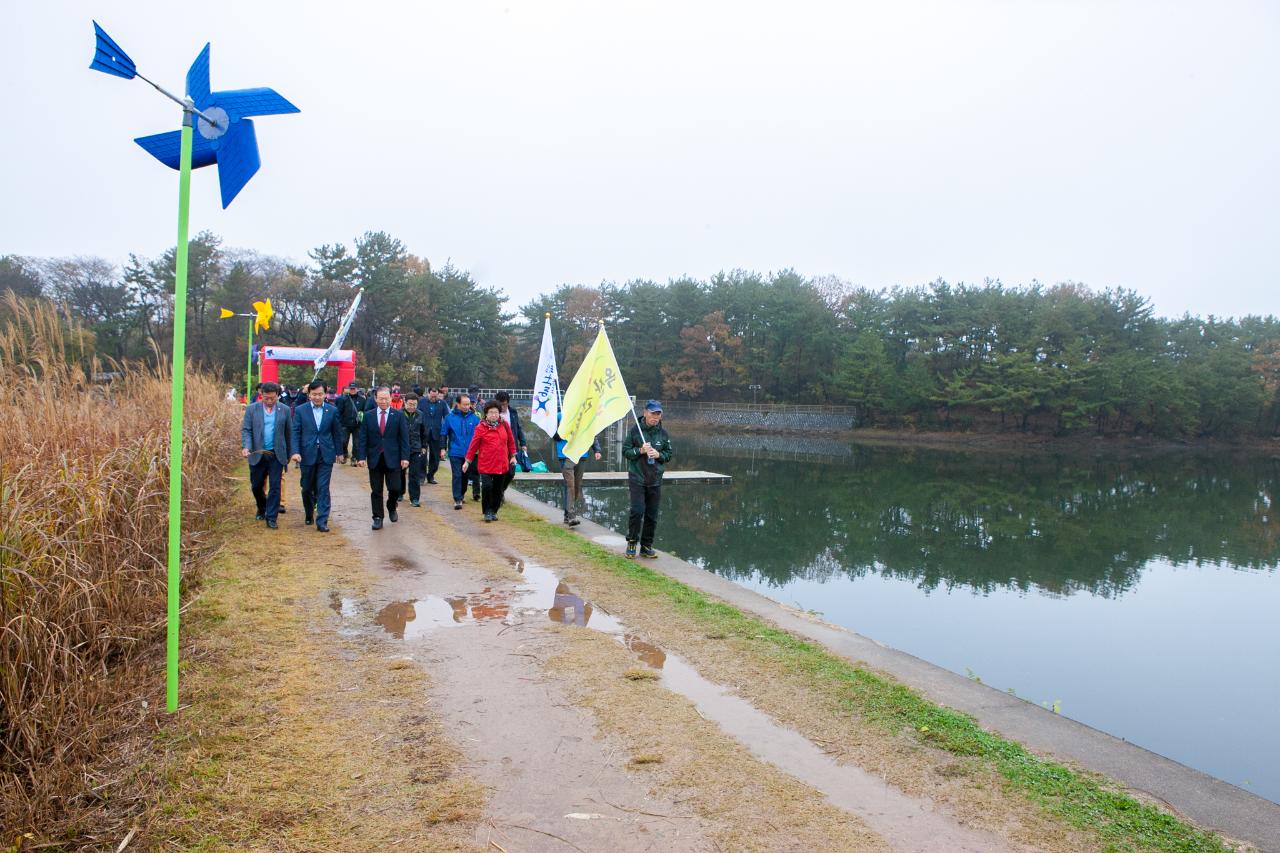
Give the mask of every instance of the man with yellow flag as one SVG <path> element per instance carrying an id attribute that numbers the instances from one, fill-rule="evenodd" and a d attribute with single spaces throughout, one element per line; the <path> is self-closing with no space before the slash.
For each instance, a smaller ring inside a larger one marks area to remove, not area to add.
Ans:
<path id="1" fill-rule="evenodd" d="M 629 413 L 635 416 L 631 401 L 610 343 L 602 325 L 596 339 L 565 393 L 561 404 L 562 418 L 558 432 L 566 442 L 562 452 L 567 459 L 578 459 L 589 449 L 596 435 Z M 670 439 L 660 425 L 661 405 L 650 400 L 646 407 L 646 422 L 654 417 L 652 410 L 656 407 L 656 428 L 645 429 L 637 417 L 636 426 L 624 444 L 623 453 L 629 460 L 629 485 L 631 496 L 631 515 L 627 541 L 627 557 L 634 558 L 639 543 L 641 556 L 656 558 L 652 545 L 657 518 L 663 467 L 673 456 Z"/>

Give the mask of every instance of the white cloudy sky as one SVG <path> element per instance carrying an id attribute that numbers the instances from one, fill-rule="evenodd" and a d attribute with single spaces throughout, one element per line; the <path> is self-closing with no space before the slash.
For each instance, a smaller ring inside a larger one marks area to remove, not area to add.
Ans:
<path id="1" fill-rule="evenodd" d="M 454 0 L 450 2 L 219 2 L 200 15 L 175 2 L 4 2 L 0 10 L 3 129 L 0 133 L 0 255 L 157 254 L 173 241 L 177 179 L 130 141 L 132 137 L 177 127 L 178 111 L 142 83 L 89 72 L 95 17 L 150 77 L 177 89 L 203 42 L 211 40 L 214 89 L 273 85 L 303 113 L 256 120 L 264 167 L 228 210 L 221 211 L 213 168 L 195 174 L 191 225 L 221 233 L 227 243 L 303 260 L 309 247 L 386 229 L 436 265 L 448 259 L 521 301 L 562 284 L 711 274 L 723 268 L 794 269 L 874 287 L 991 278 L 1131 287 L 1152 298 L 1159 314 L 1280 312 L 1280 2 L 986 1 L 776 2 Z"/>

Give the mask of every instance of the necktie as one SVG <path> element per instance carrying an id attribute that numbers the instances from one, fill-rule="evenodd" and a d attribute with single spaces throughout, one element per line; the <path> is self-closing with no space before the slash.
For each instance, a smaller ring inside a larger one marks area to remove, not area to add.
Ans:
<path id="1" fill-rule="evenodd" d="M 379 428 L 380 434 L 385 434 L 386 411 L 380 409 L 379 422 Z"/>

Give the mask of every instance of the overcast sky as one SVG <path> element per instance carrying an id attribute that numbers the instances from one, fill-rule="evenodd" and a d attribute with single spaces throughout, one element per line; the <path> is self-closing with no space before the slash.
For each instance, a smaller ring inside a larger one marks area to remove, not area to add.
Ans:
<path id="1" fill-rule="evenodd" d="M 179 126 L 180 111 L 145 85 L 89 71 L 95 17 L 151 78 L 178 91 L 198 50 L 210 40 L 213 89 L 273 86 L 303 112 L 255 120 L 264 167 L 224 212 L 213 166 L 193 178 L 192 231 L 211 229 L 231 245 L 305 261 L 308 248 L 384 229 L 437 266 L 449 259 L 522 303 L 561 284 L 710 275 L 721 269 L 795 270 L 873 287 L 998 278 L 1009 284 L 1070 281 L 1137 289 L 1164 315 L 1280 313 L 1280 2 L 1035 2 L 834 2 L 673 2 L 461 0 L 450 2 L 218 2 L 200 16 L 175 2 L 5 2 L 0 13 L 3 129 L 0 133 L 0 255 L 157 255 L 174 241 L 177 179 L 130 140 Z"/>

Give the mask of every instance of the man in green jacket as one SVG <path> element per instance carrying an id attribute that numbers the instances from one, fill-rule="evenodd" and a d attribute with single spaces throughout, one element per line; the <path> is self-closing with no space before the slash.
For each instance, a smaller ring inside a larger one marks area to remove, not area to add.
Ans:
<path id="1" fill-rule="evenodd" d="M 630 493 L 630 510 L 626 552 L 628 559 L 636 556 L 638 544 L 640 557 L 656 559 L 657 555 L 652 546 L 658 515 L 664 466 L 673 458 L 674 451 L 668 434 L 661 424 L 662 406 L 659 401 L 650 399 L 644 406 L 643 429 L 638 425 L 633 426 L 624 442 L 622 452 L 628 463 L 628 482 Z"/>

